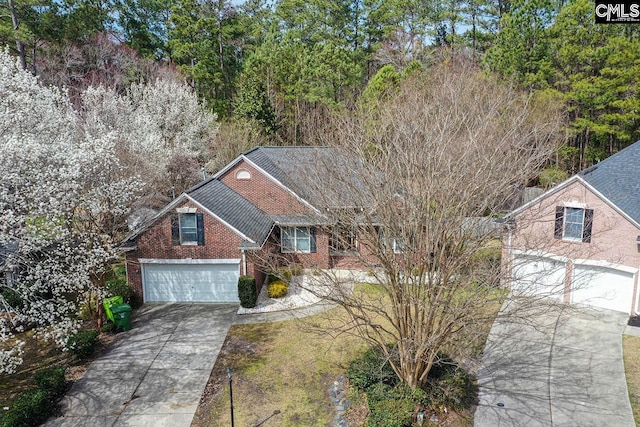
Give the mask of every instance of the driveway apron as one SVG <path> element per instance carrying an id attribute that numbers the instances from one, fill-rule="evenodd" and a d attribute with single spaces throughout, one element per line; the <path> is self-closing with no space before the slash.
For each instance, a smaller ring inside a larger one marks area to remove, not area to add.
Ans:
<path id="1" fill-rule="evenodd" d="M 559 307 L 540 306 L 512 318 L 508 316 L 494 323 L 484 353 L 479 376 L 479 404 L 475 413 L 475 427 L 520 426 L 603 426 L 630 427 L 635 426 L 628 395 L 622 355 L 622 336 L 628 316 L 617 312 L 565 306 Z"/>
<path id="2" fill-rule="evenodd" d="M 190 426 L 200 398 L 238 307 L 230 304 L 169 304 L 165 305 L 145 305 L 135 316 L 132 330 L 124 333 L 106 352 L 92 363 L 83 377 L 75 383 L 62 401 L 62 416 L 48 421 L 45 426 L 176 426 Z"/>

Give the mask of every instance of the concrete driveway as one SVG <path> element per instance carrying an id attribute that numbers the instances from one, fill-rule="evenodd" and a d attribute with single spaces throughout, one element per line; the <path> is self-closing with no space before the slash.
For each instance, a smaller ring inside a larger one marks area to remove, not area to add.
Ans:
<path id="1" fill-rule="evenodd" d="M 75 383 L 62 401 L 63 417 L 48 420 L 45 426 L 138 426 L 170 426 L 175 427 L 190 426 L 200 398 L 239 305 L 215 304 L 168 304 L 164 305 L 147 305 L 135 313 L 132 330 L 122 334 L 106 353 L 93 362 L 83 377 Z"/>
<path id="2" fill-rule="evenodd" d="M 535 307 L 517 315 L 527 321 L 501 320 L 493 325 L 485 351 L 479 376 L 480 389 L 478 406 L 475 413 L 475 427 L 521 426 L 602 426 L 631 427 L 635 426 L 628 395 L 622 357 L 622 335 L 628 316 L 616 312 L 564 306 L 560 307 Z"/>

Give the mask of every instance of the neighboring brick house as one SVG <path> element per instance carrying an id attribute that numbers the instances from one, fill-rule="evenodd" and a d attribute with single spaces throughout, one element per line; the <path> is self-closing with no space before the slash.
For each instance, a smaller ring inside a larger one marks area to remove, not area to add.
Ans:
<path id="1" fill-rule="evenodd" d="M 336 175 L 357 177 L 345 170 L 352 170 L 335 149 L 324 147 L 257 147 L 241 155 L 211 178 L 183 193 L 125 241 L 120 247 L 125 251 L 128 280 L 144 301 L 177 301 L 220 302 L 237 301 L 237 281 L 239 274 L 255 275 L 258 286 L 262 285 L 268 268 L 263 260 L 271 253 L 307 268 L 357 267 L 363 248 L 359 247 L 355 234 L 339 239 L 342 247 L 336 248 L 337 239 L 332 234 L 331 209 L 359 209 L 363 207 L 350 199 L 347 189 L 336 188 L 339 181 L 322 186 L 314 184 L 316 180 Z"/>
<path id="2" fill-rule="evenodd" d="M 503 242 L 503 269 L 511 283 L 513 293 L 549 297 L 565 303 L 579 303 L 634 314 L 640 311 L 638 287 L 638 271 L 640 267 L 640 141 L 568 179 L 529 203 L 514 211 L 504 218 L 506 229 Z"/>

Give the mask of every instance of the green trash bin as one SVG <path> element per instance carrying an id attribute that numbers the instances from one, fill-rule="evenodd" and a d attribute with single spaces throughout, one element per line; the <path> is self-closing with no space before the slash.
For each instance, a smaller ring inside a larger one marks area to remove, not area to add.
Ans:
<path id="1" fill-rule="evenodd" d="M 115 323 L 114 318 L 112 311 L 112 307 L 123 304 L 123 297 L 121 296 L 114 296 L 112 297 L 103 299 L 103 305 L 107 319 Z"/>
<path id="2" fill-rule="evenodd" d="M 121 304 L 110 307 L 113 314 L 116 327 L 123 331 L 127 331 L 131 329 L 131 308 L 129 304 Z"/>

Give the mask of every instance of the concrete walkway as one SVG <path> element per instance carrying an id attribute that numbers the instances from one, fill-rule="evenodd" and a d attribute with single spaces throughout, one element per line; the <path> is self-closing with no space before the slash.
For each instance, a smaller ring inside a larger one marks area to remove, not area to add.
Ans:
<path id="1" fill-rule="evenodd" d="M 46 426 L 84 426 L 101 427 L 122 426 L 189 427 L 203 391 L 229 329 L 235 318 L 238 305 L 214 304 L 166 304 L 162 305 L 146 305 L 135 313 L 132 330 L 124 333 L 106 352 L 92 363 L 83 377 L 74 384 L 61 403 L 64 416 L 47 421 Z"/>
<path id="2" fill-rule="evenodd" d="M 602 426 L 631 427 L 635 426 L 628 395 L 622 356 L 622 336 L 628 316 L 617 312 L 563 306 L 528 309 L 529 313 L 518 313 L 519 322 L 507 317 L 494 323 L 485 350 L 479 377 L 479 404 L 475 413 L 475 427 L 522 426 Z"/>

